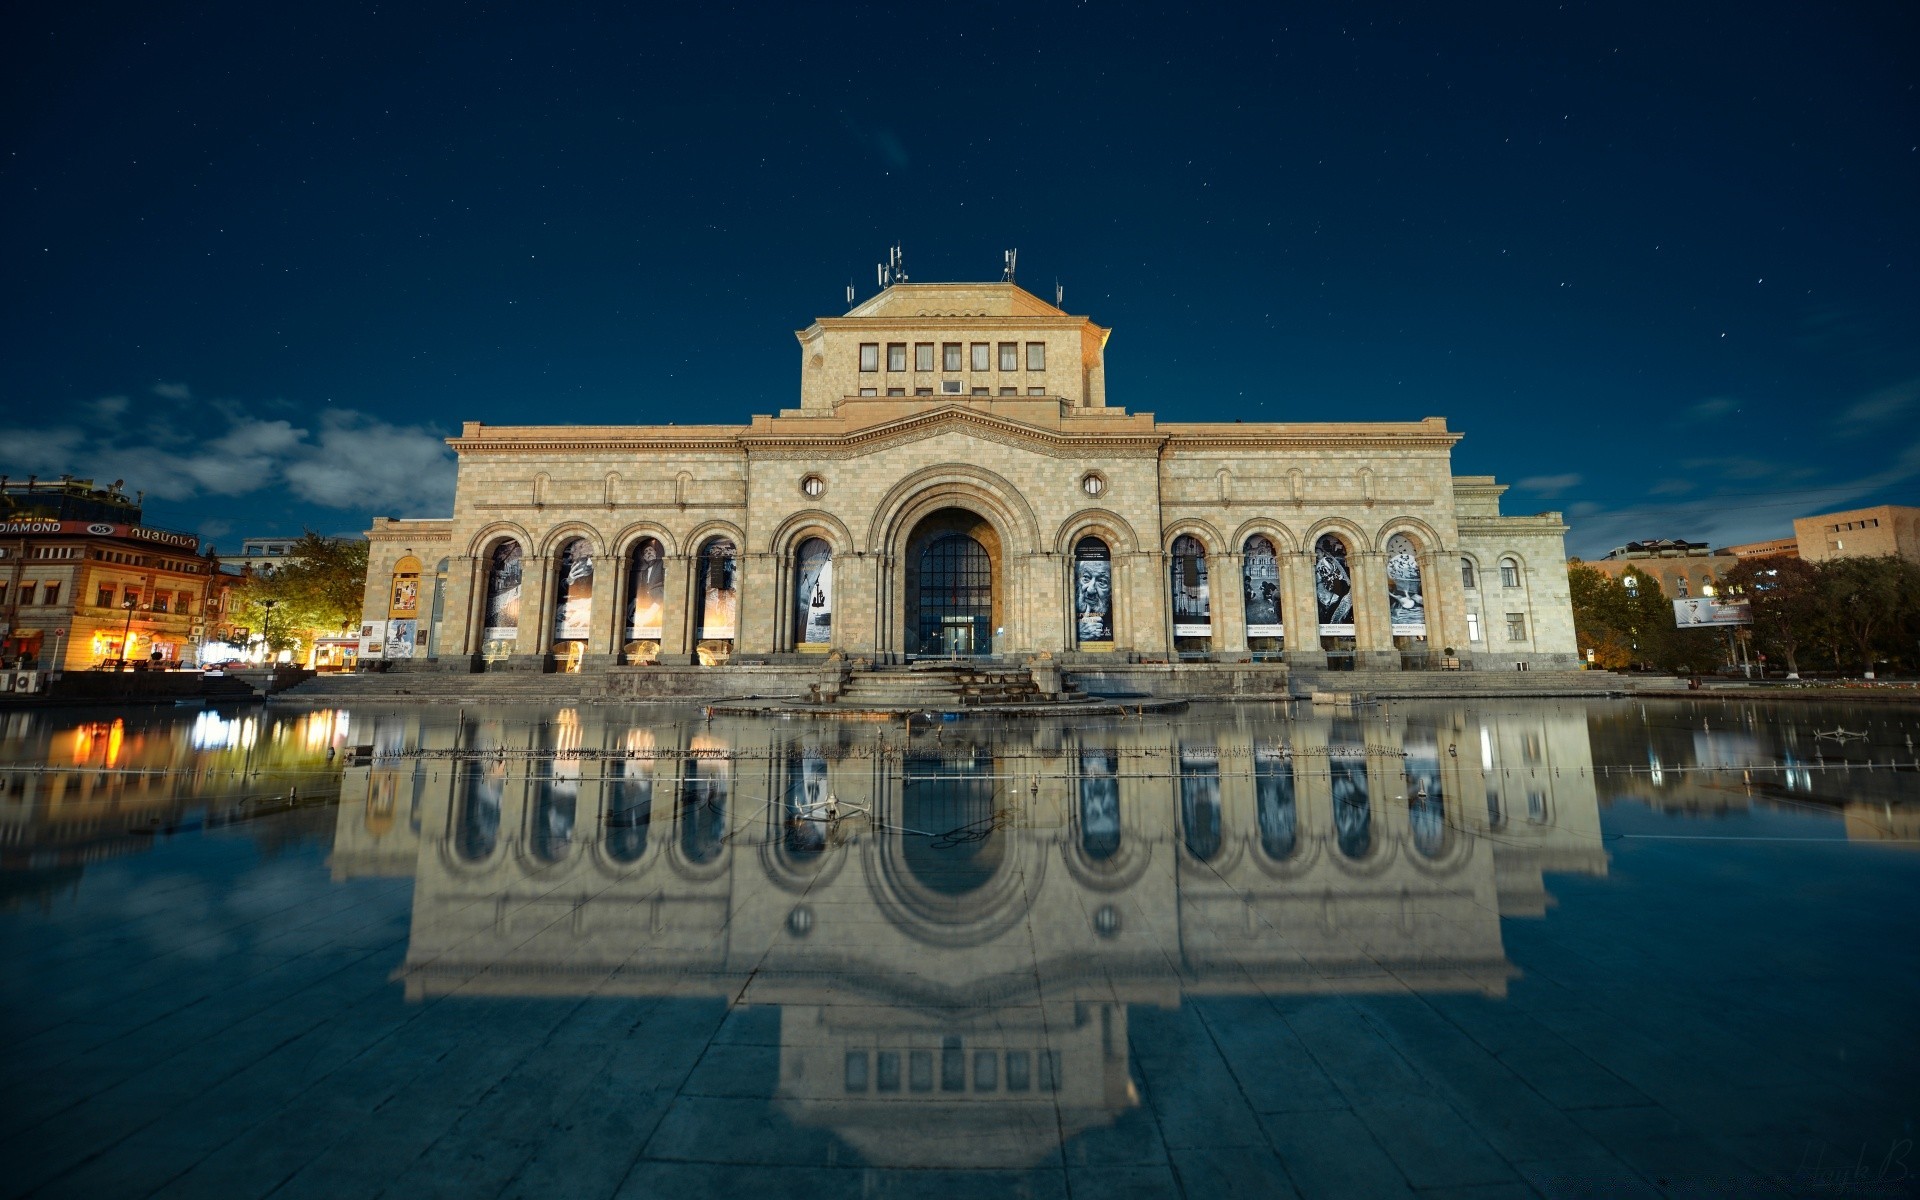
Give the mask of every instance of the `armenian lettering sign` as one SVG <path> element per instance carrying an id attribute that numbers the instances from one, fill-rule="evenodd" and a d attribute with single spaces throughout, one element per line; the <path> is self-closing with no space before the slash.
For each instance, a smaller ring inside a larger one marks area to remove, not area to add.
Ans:
<path id="1" fill-rule="evenodd" d="M 178 548 L 197 553 L 200 539 L 194 535 L 139 526 L 96 522 L 29 519 L 18 519 L 0 522 L 0 535 L 58 535 L 111 537 L 142 541 Z"/>

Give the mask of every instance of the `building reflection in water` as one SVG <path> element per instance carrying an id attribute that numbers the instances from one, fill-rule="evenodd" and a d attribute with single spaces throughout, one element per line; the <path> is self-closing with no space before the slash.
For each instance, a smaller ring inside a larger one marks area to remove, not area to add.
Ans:
<path id="1" fill-rule="evenodd" d="M 335 874 L 415 877 L 411 938 L 400 974 L 407 996 L 706 996 L 780 1008 L 780 1054 L 773 1098 L 796 1121 L 833 1129 L 872 1164 L 1032 1163 L 1072 1132 L 1106 1124 L 1137 1102 L 1127 1062 L 1130 1006 L 1178 1006 L 1183 995 L 1448 991 L 1502 996 L 1513 973 L 1501 943 L 1500 917 L 1544 913 L 1543 871 L 1605 872 L 1585 709 L 1548 706 L 1495 716 L 1431 705 L 1411 719 L 1305 711 L 1286 721 L 1269 708 L 1170 725 L 1136 722 L 1067 730 L 952 726 L 906 739 L 898 728 L 715 721 L 637 726 L 613 711 L 564 712 L 540 726 L 470 716 L 454 727 L 407 716 L 377 717 L 373 763 L 347 771 L 333 855 Z"/>

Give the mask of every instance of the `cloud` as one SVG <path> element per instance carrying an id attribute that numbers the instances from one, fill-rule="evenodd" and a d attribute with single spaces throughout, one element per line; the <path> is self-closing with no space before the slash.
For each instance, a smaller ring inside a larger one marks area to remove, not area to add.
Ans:
<path id="1" fill-rule="evenodd" d="M 121 416 L 127 411 L 130 401 L 126 395 L 113 395 L 96 399 L 89 406 L 96 417 L 104 419 L 115 419 Z"/>
<path id="2" fill-rule="evenodd" d="M 172 383 L 162 382 L 154 385 L 151 390 L 154 394 L 165 398 L 177 400 L 187 400 L 191 398 L 191 393 L 188 385 L 181 383 Z"/>
<path id="3" fill-rule="evenodd" d="M 1666 495 L 1681 495 L 1693 490 L 1694 484 L 1690 481 L 1678 479 L 1671 479 L 1658 482 L 1649 488 L 1649 494 L 1657 496 Z"/>
<path id="4" fill-rule="evenodd" d="M 1696 403 L 1683 410 L 1675 419 L 1676 424 L 1685 425 L 1712 422 L 1740 410 L 1738 402 L 1732 398 L 1723 396 L 1709 398 Z"/>
<path id="5" fill-rule="evenodd" d="M 1872 426 L 1900 416 L 1920 398 L 1920 376 L 1875 391 L 1849 405 L 1838 418 L 1838 431 L 1842 436 L 1856 435 L 1868 432 Z"/>
<path id="6" fill-rule="evenodd" d="M 419 426 L 399 426 L 353 410 L 329 409 L 312 430 L 285 419 L 261 419 L 235 403 L 198 404 L 190 414 L 133 408 L 127 420 L 76 426 L 0 429 L 0 472 L 14 476 L 74 472 L 107 479 L 122 478 L 154 499 L 187 500 L 199 497 L 270 496 L 287 490 L 303 500 L 335 509 L 442 512 L 451 509 L 455 474 L 454 458 L 438 432 Z M 190 394 L 185 385 L 160 385 L 155 392 L 176 401 Z"/>
<path id="7" fill-rule="evenodd" d="M 1558 497 L 1582 482 L 1583 477 L 1576 473 L 1566 473 L 1553 475 L 1529 477 L 1518 480 L 1515 486 L 1522 490 L 1537 493 L 1544 497 L 1551 498 Z"/>

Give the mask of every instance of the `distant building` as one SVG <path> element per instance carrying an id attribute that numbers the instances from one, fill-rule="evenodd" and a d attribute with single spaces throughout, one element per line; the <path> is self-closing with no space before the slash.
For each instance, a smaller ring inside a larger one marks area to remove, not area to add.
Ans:
<path id="1" fill-rule="evenodd" d="M 0 476 L 0 520 L 36 517 L 65 521 L 140 524 L 142 512 L 140 498 L 129 499 L 121 490 L 124 481 L 118 480 L 104 488 L 96 487 L 92 479 L 78 479 L 69 475 L 50 482 L 31 476 L 22 481 Z"/>
<path id="2" fill-rule="evenodd" d="M 1774 557 L 1798 557 L 1798 543 L 1796 538 L 1781 538 L 1722 547 L 1719 553 L 1733 556 L 1737 560 L 1744 560 Z"/>
<path id="3" fill-rule="evenodd" d="M 1616 579 L 1625 578 L 1630 570 L 1657 580 L 1664 595 L 1670 598 L 1713 596 L 1719 591 L 1726 572 L 1740 560 L 1723 551 L 1713 552 L 1708 543 L 1679 540 L 1651 539 L 1632 542 L 1613 550 L 1603 559 L 1582 563 Z"/>
<path id="4" fill-rule="evenodd" d="M 1882 505 L 1796 519 L 1794 525 L 1799 556 L 1813 563 L 1851 557 L 1898 556 L 1910 562 L 1920 563 L 1920 507 Z"/>
<path id="5" fill-rule="evenodd" d="M 217 558 L 200 552 L 198 538 L 187 533 L 116 521 L 17 516 L 0 522 L 0 662 L 42 669 L 84 670 L 124 660 L 168 667 L 197 664 L 199 645 L 218 629 L 224 611 L 226 589 L 236 577 L 221 575 Z"/>

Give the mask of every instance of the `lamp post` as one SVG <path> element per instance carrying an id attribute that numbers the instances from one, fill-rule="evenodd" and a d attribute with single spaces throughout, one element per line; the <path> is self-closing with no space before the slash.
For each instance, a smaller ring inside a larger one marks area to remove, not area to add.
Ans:
<path id="1" fill-rule="evenodd" d="M 129 661 L 128 656 L 131 620 L 137 607 L 137 599 L 129 595 L 123 600 L 122 605 L 127 614 L 123 630 L 123 634 L 119 664 L 119 669 L 124 670 L 128 665 Z"/>
<path id="2" fill-rule="evenodd" d="M 276 600 L 269 599 L 261 602 L 265 612 L 263 639 L 268 665 L 273 665 L 275 658 L 270 639 L 271 633 L 271 622 L 273 611 L 277 604 Z"/>

